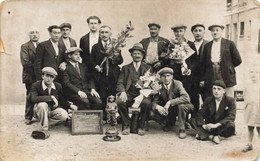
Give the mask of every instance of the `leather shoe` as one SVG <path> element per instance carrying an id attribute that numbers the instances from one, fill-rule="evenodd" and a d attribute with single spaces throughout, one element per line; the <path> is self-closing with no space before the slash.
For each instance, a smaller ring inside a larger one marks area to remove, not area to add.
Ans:
<path id="1" fill-rule="evenodd" d="M 179 129 L 179 138 L 182 139 L 186 138 L 186 134 L 185 129 Z"/>
<path id="2" fill-rule="evenodd" d="M 123 126 L 122 135 L 129 135 L 130 134 L 130 130 L 129 126 L 125 126 L 124 128 Z"/>
<path id="3" fill-rule="evenodd" d="M 25 123 L 26 125 L 30 125 L 32 123 L 30 119 L 25 119 Z"/>
<path id="4" fill-rule="evenodd" d="M 253 148 L 252 144 L 247 144 L 242 150 L 242 152 L 247 152 L 253 150 Z"/>
<path id="5" fill-rule="evenodd" d="M 143 136 L 145 135 L 145 131 L 141 129 L 138 129 L 138 135 Z"/>

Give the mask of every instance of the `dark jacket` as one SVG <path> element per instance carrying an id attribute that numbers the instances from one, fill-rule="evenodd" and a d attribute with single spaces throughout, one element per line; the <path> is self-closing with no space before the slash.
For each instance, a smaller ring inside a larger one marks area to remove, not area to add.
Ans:
<path id="1" fill-rule="evenodd" d="M 65 46 L 61 45 L 60 43 L 58 44 L 59 52 L 58 56 L 56 56 L 55 49 L 54 49 L 50 40 L 48 40 L 43 42 L 38 45 L 36 51 L 36 55 L 34 65 L 34 69 L 37 81 L 42 79 L 41 74 L 41 69 L 44 67 L 51 67 L 58 71 L 59 66 L 61 63 L 66 61 L 65 52 Z"/>
<path id="2" fill-rule="evenodd" d="M 69 37 L 70 45 L 70 47 L 77 47 L 76 41 L 73 39 Z M 62 45 L 66 47 L 64 42 L 62 38 L 60 38 L 59 43 Z"/>
<path id="3" fill-rule="evenodd" d="M 171 106 L 176 106 L 181 104 L 190 103 L 190 98 L 188 94 L 185 90 L 181 82 L 177 80 L 173 80 L 169 90 L 169 93 L 167 97 L 167 91 L 164 86 L 163 84 L 162 87 L 158 94 L 154 97 L 152 104 L 153 109 L 156 109 L 154 108 L 158 105 L 164 106 L 169 100 L 171 102 Z"/>
<path id="4" fill-rule="evenodd" d="M 241 64 L 242 61 L 239 52 L 236 47 L 233 41 L 232 41 L 222 38 L 221 41 L 221 47 L 220 52 L 221 50 L 220 61 L 220 68 L 223 79 L 227 87 L 231 87 L 235 85 L 236 85 L 236 74 L 235 67 L 236 67 Z M 211 52 L 213 41 L 211 41 L 205 45 L 203 56 L 201 72 L 201 81 L 205 81 L 205 85 L 209 87 L 213 86 L 212 85 L 212 77 L 213 71 L 211 59 Z"/>
<path id="5" fill-rule="evenodd" d="M 38 81 L 32 84 L 31 91 L 30 90 L 31 103 L 36 104 L 36 103 L 45 102 L 50 106 L 51 110 L 52 110 L 56 109 L 53 107 L 54 103 L 52 100 L 51 95 L 53 95 L 58 101 L 58 107 L 61 107 L 67 110 L 68 108 L 69 110 L 70 104 L 66 101 L 65 100 L 63 96 L 63 93 L 61 84 L 54 82 L 55 88 L 57 89 L 51 89 L 51 93 L 49 96 L 48 89 L 44 90 L 43 91 L 42 84 L 43 79 L 42 81 Z"/>
<path id="6" fill-rule="evenodd" d="M 117 83 L 117 87 L 116 91 L 119 93 L 123 92 L 127 92 L 129 89 L 129 88 L 134 80 L 133 81 L 133 76 L 135 68 L 134 69 L 133 63 L 130 63 L 130 64 L 123 66 L 118 79 Z M 147 71 L 151 68 L 150 66 L 144 63 L 141 63 L 140 68 L 141 71 L 140 72 L 141 76 Z"/>
<path id="7" fill-rule="evenodd" d="M 21 63 L 23 67 L 22 78 L 23 83 L 27 83 L 31 84 L 35 82 L 36 80 L 35 74 L 34 71 L 34 63 L 36 51 L 36 49 L 32 42 L 30 41 L 29 41 L 21 46 L 20 57 Z"/>
<path id="8" fill-rule="evenodd" d="M 80 72 L 80 76 L 74 67 L 71 63 L 67 63 L 66 70 L 62 71 L 60 71 L 61 81 L 64 88 L 64 92 L 66 96 L 73 95 L 77 95 L 78 93 L 78 91 L 82 91 L 86 93 L 91 89 L 95 89 L 95 85 L 93 80 L 88 69 L 85 64 L 79 63 L 78 64 Z"/>
<path id="9" fill-rule="evenodd" d="M 220 124 L 225 125 L 229 122 L 234 122 L 236 115 L 236 106 L 234 98 L 224 95 L 221 101 L 217 112 L 216 109 L 216 105 L 214 96 L 211 96 L 207 98 L 204 102 L 201 110 L 199 111 L 197 119 L 197 124 L 200 126 L 205 125 L 203 124 L 214 123 L 212 124 L 218 123 L 222 123 Z"/>

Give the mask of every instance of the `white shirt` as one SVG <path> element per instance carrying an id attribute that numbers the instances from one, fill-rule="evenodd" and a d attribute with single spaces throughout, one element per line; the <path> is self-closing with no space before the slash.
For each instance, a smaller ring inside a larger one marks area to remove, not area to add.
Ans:
<path id="1" fill-rule="evenodd" d="M 138 71 L 140 67 L 141 63 L 142 62 L 133 62 L 134 67 L 136 71 Z"/>
<path id="2" fill-rule="evenodd" d="M 43 90 L 46 90 L 48 88 L 49 96 L 51 93 L 51 89 L 56 89 L 55 85 L 53 84 L 55 83 L 52 83 L 51 88 L 49 88 L 45 85 L 44 81 L 42 81 L 42 86 Z"/>
<path id="3" fill-rule="evenodd" d="M 218 41 L 213 41 L 211 52 L 211 61 L 214 62 L 220 62 L 220 51 L 221 43 L 221 39 Z"/>
<path id="4" fill-rule="evenodd" d="M 198 42 L 199 41 L 194 41 L 195 47 L 196 47 L 197 55 L 201 54 L 199 52 L 199 51 L 201 44 L 202 46 L 203 40 L 202 38 L 202 40 Z"/>
<path id="5" fill-rule="evenodd" d="M 59 53 L 58 42 L 55 42 L 55 43 L 51 40 L 52 45 L 56 53 L 56 55 L 57 57 Z"/>
<path id="6" fill-rule="evenodd" d="M 37 42 L 32 42 L 35 48 L 37 48 L 37 44 L 38 46 Z"/>
<path id="7" fill-rule="evenodd" d="M 154 40 L 156 41 L 151 41 L 151 40 L 150 38 L 150 42 L 147 48 L 146 56 L 145 59 L 146 63 L 151 64 L 155 63 L 156 62 L 159 60 L 158 55 L 158 41 Z"/>
<path id="8" fill-rule="evenodd" d="M 70 44 L 69 38 L 66 39 L 62 38 L 63 41 L 65 45 L 66 49 L 69 49 L 71 45 Z"/>
<path id="9" fill-rule="evenodd" d="M 167 84 L 169 85 L 164 85 L 164 86 L 167 91 L 168 92 L 169 92 L 171 85 L 171 83 Z"/>
<path id="10" fill-rule="evenodd" d="M 221 97 L 220 101 L 219 101 L 215 99 L 216 107 L 216 111 L 218 111 L 219 106 L 222 99 Z"/>
<path id="11" fill-rule="evenodd" d="M 94 44 L 98 43 L 99 36 L 98 32 L 95 34 L 94 34 L 90 32 L 89 37 L 89 51 L 91 55 L 91 51 Z"/>

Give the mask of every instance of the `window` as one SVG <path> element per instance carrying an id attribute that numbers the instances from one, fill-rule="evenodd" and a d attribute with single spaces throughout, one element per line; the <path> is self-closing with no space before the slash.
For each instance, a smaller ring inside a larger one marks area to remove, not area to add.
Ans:
<path id="1" fill-rule="evenodd" d="M 230 24 L 227 24 L 226 27 L 226 38 L 229 39 L 230 39 Z"/>
<path id="2" fill-rule="evenodd" d="M 244 22 L 240 22 L 240 38 L 244 38 Z"/>
<path id="3" fill-rule="evenodd" d="M 249 20 L 248 27 L 248 39 L 251 39 L 251 20 Z"/>
<path id="4" fill-rule="evenodd" d="M 230 8 L 232 5 L 232 0 L 227 0 L 227 8 Z"/>

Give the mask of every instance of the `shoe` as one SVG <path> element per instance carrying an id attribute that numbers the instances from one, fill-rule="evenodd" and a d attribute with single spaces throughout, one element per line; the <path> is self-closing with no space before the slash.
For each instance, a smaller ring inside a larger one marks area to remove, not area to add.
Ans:
<path id="1" fill-rule="evenodd" d="M 219 144 L 220 143 L 220 139 L 218 135 L 216 136 L 211 135 L 210 134 L 209 139 L 216 144 Z"/>
<path id="2" fill-rule="evenodd" d="M 145 131 L 141 129 L 138 129 L 138 135 L 143 136 L 145 135 Z"/>
<path id="3" fill-rule="evenodd" d="M 242 150 L 242 152 L 247 152 L 253 150 L 253 148 L 252 144 L 247 144 Z"/>
<path id="4" fill-rule="evenodd" d="M 186 134 L 185 129 L 179 129 L 179 138 L 182 139 L 186 138 L 187 135 Z"/>
<path id="5" fill-rule="evenodd" d="M 50 137 L 50 135 L 48 131 L 49 130 L 42 129 L 38 129 L 40 130 L 36 130 L 32 132 L 31 136 L 35 139 L 43 139 L 44 140 Z"/>
<path id="6" fill-rule="evenodd" d="M 25 123 L 26 125 L 30 125 L 32 123 L 31 119 L 25 119 Z"/>
<path id="7" fill-rule="evenodd" d="M 189 122 L 185 122 L 185 129 L 192 129 L 192 128 Z"/>
<path id="8" fill-rule="evenodd" d="M 130 128 L 129 127 L 126 127 L 124 130 L 123 128 L 122 135 L 129 135 L 130 133 Z"/>
<path id="9" fill-rule="evenodd" d="M 199 136 L 197 133 L 195 137 L 197 140 L 201 140 L 200 136 Z"/>

